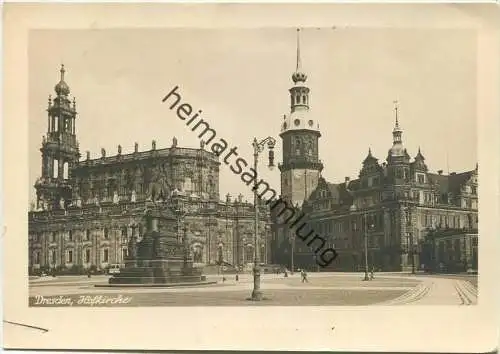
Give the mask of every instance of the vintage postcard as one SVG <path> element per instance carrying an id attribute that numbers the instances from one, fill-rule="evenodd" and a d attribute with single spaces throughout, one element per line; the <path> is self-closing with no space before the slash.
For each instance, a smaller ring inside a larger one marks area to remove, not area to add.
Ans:
<path id="1" fill-rule="evenodd" d="M 246 4 L 107 4 L 6 4 L 5 10 L 4 112 L 5 242 L 5 341 L 7 348 L 72 349 L 354 350 L 475 352 L 493 350 L 498 342 L 495 314 L 498 240 L 498 72 L 499 48 L 494 5 L 423 5 Z"/>

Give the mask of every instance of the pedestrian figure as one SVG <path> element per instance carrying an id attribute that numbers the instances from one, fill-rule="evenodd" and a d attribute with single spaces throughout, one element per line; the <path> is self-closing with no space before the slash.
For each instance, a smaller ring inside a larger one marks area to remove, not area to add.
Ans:
<path id="1" fill-rule="evenodd" d="M 304 271 L 302 268 L 301 273 L 302 282 L 308 282 L 307 277 L 307 272 L 306 274 L 305 269 Z"/>
<path id="2" fill-rule="evenodd" d="M 239 277 L 238 273 L 236 273 L 235 280 L 238 281 L 239 281 Z"/>
<path id="3" fill-rule="evenodd" d="M 286 269 L 284 271 L 284 276 L 285 278 L 288 277 L 288 273 Z"/>
<path id="4" fill-rule="evenodd" d="M 91 278 L 91 272 L 90 267 L 87 272 L 88 278 Z"/>
<path id="5" fill-rule="evenodd" d="M 373 280 L 374 278 L 374 267 L 372 267 L 370 273 L 370 280 Z"/>

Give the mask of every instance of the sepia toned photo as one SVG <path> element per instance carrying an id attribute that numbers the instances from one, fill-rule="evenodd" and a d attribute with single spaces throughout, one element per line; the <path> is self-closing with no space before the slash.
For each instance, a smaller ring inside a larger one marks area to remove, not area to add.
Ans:
<path id="1" fill-rule="evenodd" d="M 33 204 L 29 215 L 29 239 L 30 305 L 121 305 L 134 306 L 285 305 L 290 306 L 404 304 L 473 305 L 477 302 L 478 247 L 478 175 L 475 106 L 475 35 L 467 30 L 392 30 L 325 28 L 239 30 L 173 30 L 32 31 L 30 47 L 32 78 L 30 117 L 30 138 L 30 177 L 37 175 L 32 190 Z M 165 82 L 165 90 L 152 93 L 147 85 L 156 70 L 162 76 L 214 75 L 212 80 L 199 77 L 204 85 L 218 83 L 214 71 L 223 77 L 225 87 L 248 86 L 212 104 L 253 114 L 265 110 L 270 101 L 281 102 L 283 116 L 255 116 L 257 137 L 237 128 L 231 135 L 219 135 L 217 124 L 246 118 L 215 116 L 197 107 L 199 79 Z M 130 121 L 145 119 L 113 109 L 125 103 L 116 96 L 125 88 L 134 108 L 143 106 L 150 123 L 140 128 Z M 227 61 L 253 74 L 225 76 L 223 63 Z M 139 147 L 135 134 L 139 128 L 141 137 L 151 136 L 151 146 Z M 190 46 L 198 47 L 204 40 L 212 43 L 193 59 Z M 378 99 L 365 99 L 364 94 L 378 88 L 387 87 Z M 243 38 L 253 42 L 253 51 L 234 49 Z M 144 58 L 136 53 L 154 57 L 150 72 L 144 69 Z M 387 65 L 399 55 L 408 58 L 392 68 Z M 288 68 L 272 75 L 266 68 L 278 65 Z M 240 145 L 253 148 L 252 154 L 240 155 Z M 263 90 L 263 85 L 288 88 L 284 90 Z M 261 170 L 277 167 L 263 179 Z M 53 56 L 69 58 L 59 66 Z M 371 52 L 371 57 L 355 58 L 363 51 Z M 127 37 L 127 47 L 115 44 Z M 51 55 L 39 59 L 49 46 Z M 199 145 L 190 144 L 193 136 L 199 139 Z M 159 45 L 163 39 L 173 51 Z M 339 162 L 348 165 L 337 173 Z M 366 100 L 365 107 L 352 107 Z M 330 106 L 341 106 L 342 114 Z M 80 54 L 74 65 L 70 60 Z"/>
<path id="2" fill-rule="evenodd" d="M 372 334 L 357 344 L 363 346 L 384 340 L 396 343 L 387 331 L 404 326 L 420 336 L 436 318 L 435 326 L 456 323 L 446 338 L 462 338 L 465 331 L 481 327 L 484 345 L 491 343 L 495 329 L 483 318 L 494 295 L 486 280 L 495 278 L 484 250 L 494 248 L 496 204 L 491 201 L 498 172 L 492 168 L 495 140 L 487 144 L 488 118 L 481 107 L 488 107 L 483 81 L 484 39 L 472 17 L 450 9 L 450 25 L 391 26 L 369 23 L 354 26 L 342 21 L 293 22 L 231 25 L 232 10 L 242 21 L 257 13 L 257 5 L 200 6 L 158 5 L 157 10 L 169 8 L 181 17 L 164 27 L 154 15 L 149 26 L 106 26 L 94 19 L 89 25 L 35 26 L 26 30 L 24 81 L 26 122 L 19 128 L 26 129 L 25 170 L 9 177 L 27 204 L 8 211 L 20 227 L 6 230 L 6 239 L 16 239 L 16 276 L 10 275 L 20 290 L 7 296 L 24 308 L 6 318 L 12 331 L 29 330 L 43 348 L 77 349 L 64 341 L 49 345 L 79 319 L 115 326 L 121 335 L 113 345 L 95 334 L 102 330 L 78 327 L 83 336 L 75 340 L 84 349 L 105 348 L 170 349 L 221 349 L 228 344 L 226 336 L 212 336 L 202 328 L 233 332 L 231 342 L 247 349 L 298 348 L 324 348 L 331 335 L 338 340 L 339 350 L 358 350 L 346 342 L 359 325 L 384 334 Z M 449 351 L 453 342 L 436 333 L 425 343 L 404 344 L 427 350 Z M 127 324 L 151 329 L 148 318 L 161 322 L 147 334 L 127 334 Z M 268 6 L 269 14 L 300 12 L 300 6 Z M 250 335 L 262 322 L 268 335 L 257 344 Z M 292 339 L 280 348 L 280 333 L 293 338 L 304 327 L 309 337 Z M 182 328 L 203 337 L 189 345 Z M 188 8 L 200 10 L 200 24 L 193 24 Z M 226 25 L 208 25 L 218 18 L 229 20 Z M 143 7 L 142 21 L 156 7 Z M 81 20 L 69 7 L 61 11 Z M 20 333 L 10 343 L 25 343 Z M 167 318 L 180 319 L 176 330 Z M 172 342 L 159 341 L 167 331 Z"/>

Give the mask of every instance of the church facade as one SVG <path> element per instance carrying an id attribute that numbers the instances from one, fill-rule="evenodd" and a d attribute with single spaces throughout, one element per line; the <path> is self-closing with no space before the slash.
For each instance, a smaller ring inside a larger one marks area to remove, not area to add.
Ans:
<path id="1" fill-rule="evenodd" d="M 29 214 L 29 267 L 31 272 L 42 269 L 82 270 L 88 268 L 105 269 L 112 264 L 123 264 L 128 251 L 127 245 L 131 235 L 140 240 L 145 229 L 143 218 L 147 202 L 164 203 L 171 206 L 178 217 L 178 228 L 179 238 L 187 237 L 194 262 L 201 266 L 214 265 L 223 262 L 237 267 L 253 262 L 254 247 L 258 246 L 262 263 L 268 262 L 270 232 L 269 213 L 265 206 L 259 207 L 260 232 L 259 245 L 254 245 L 254 206 L 240 196 L 233 198 L 228 194 L 224 200 L 219 199 L 219 161 L 215 154 L 205 150 L 202 143 L 199 149 L 178 147 L 175 136 L 169 148 L 157 148 L 153 139 L 150 151 L 139 151 L 137 142 L 133 153 L 122 154 L 122 147 L 118 145 L 116 154 L 107 155 L 105 150 L 101 149 L 101 158 L 91 159 L 88 150 L 85 157 L 81 159 L 76 130 L 77 113 L 75 100 L 69 98 L 70 90 L 65 81 L 65 70 L 62 66 L 60 82 L 55 86 L 56 98 L 49 98 L 47 125 L 47 135 L 43 137 L 41 150 L 42 160 L 41 177 L 35 182 L 36 202 Z"/>
<path id="2" fill-rule="evenodd" d="M 369 269 L 392 271 L 427 269 L 452 271 L 477 270 L 478 260 L 478 167 L 459 173 L 430 172 L 420 148 L 412 160 L 403 143 L 403 133 L 399 121 L 397 104 L 395 108 L 395 125 L 392 134 L 392 143 L 385 162 L 380 163 L 370 150 L 361 164 L 359 175 L 353 179 L 347 177 L 340 183 L 330 183 L 321 176 L 323 165 L 319 159 L 318 140 L 321 135 L 316 117 L 311 117 L 309 113 L 309 89 L 306 85 L 307 75 L 302 72 L 300 64 L 300 46 L 297 42 L 297 68 L 291 79 L 295 85 L 290 89 L 291 109 L 281 126 L 283 162 L 280 166 L 282 197 L 291 203 L 305 215 L 302 221 L 323 238 L 326 246 L 334 248 L 339 253 L 334 262 L 327 266 L 328 270 L 353 271 L 364 270 L 367 263 Z M 314 251 L 284 224 L 278 214 L 274 218 L 272 262 L 287 265 L 288 269 L 304 268 L 312 270 L 319 269 Z"/>

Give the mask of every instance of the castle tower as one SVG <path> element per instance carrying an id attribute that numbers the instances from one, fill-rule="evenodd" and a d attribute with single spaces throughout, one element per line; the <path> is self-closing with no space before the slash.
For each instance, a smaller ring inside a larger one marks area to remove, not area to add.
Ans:
<path id="1" fill-rule="evenodd" d="M 295 205 L 301 206 L 304 200 L 308 198 L 317 185 L 320 173 L 323 167 L 318 155 L 318 141 L 320 136 L 319 125 L 317 121 L 310 115 L 309 108 L 309 89 L 306 85 L 307 76 L 302 70 L 301 66 L 299 29 L 297 31 L 297 54 L 296 71 L 292 74 L 292 79 L 294 86 L 290 88 L 291 110 L 289 115 L 285 115 L 280 135 L 282 139 L 283 163 L 279 166 L 281 173 L 281 193 L 282 197 L 286 198 Z"/>
<path id="2" fill-rule="evenodd" d="M 42 146 L 40 150 L 42 155 L 42 170 L 41 176 L 35 184 L 37 199 L 37 209 L 49 209 L 65 207 L 72 197 L 71 184 L 70 182 L 72 169 L 78 162 L 80 156 L 78 144 L 76 137 L 75 124 L 77 112 L 75 98 L 71 102 L 69 96 L 70 92 L 70 88 L 64 80 L 65 69 L 63 64 L 60 70 L 60 81 L 56 84 L 55 89 L 56 96 L 53 100 L 49 94 L 48 111 L 47 127 L 47 137 L 43 136 Z"/>

